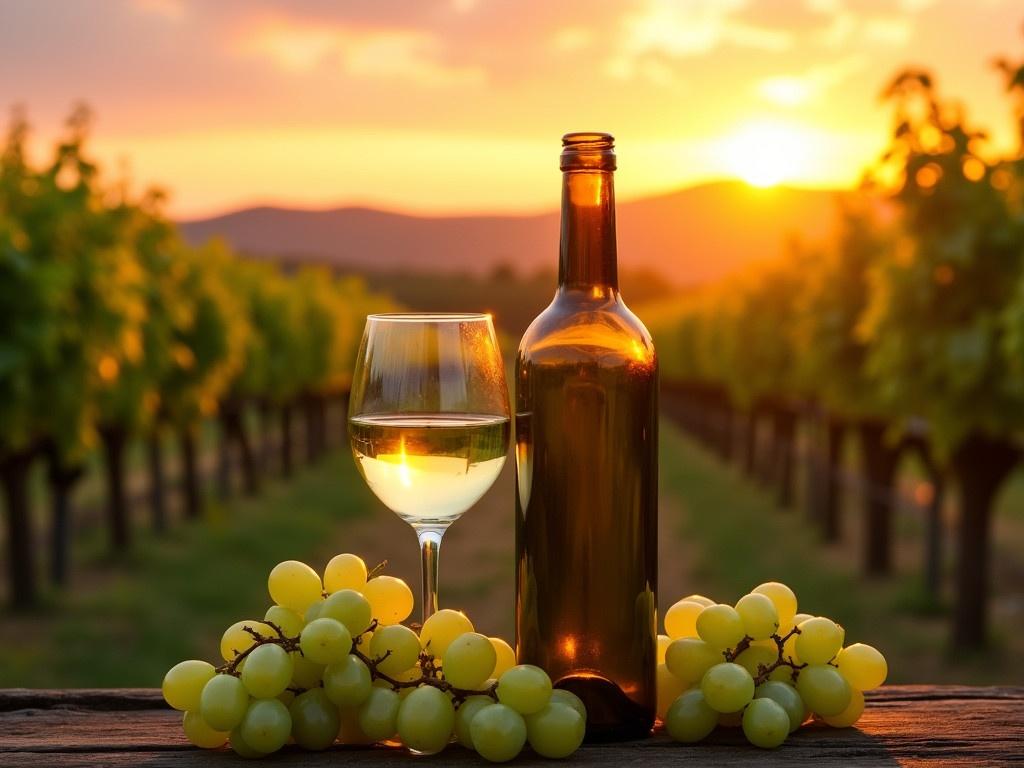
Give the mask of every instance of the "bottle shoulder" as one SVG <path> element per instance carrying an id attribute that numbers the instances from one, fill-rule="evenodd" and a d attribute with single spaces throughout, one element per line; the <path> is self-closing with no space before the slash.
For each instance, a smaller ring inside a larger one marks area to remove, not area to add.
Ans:
<path id="1" fill-rule="evenodd" d="M 581 291 L 558 292 L 549 306 L 538 315 L 528 328 L 521 341 L 518 352 L 519 363 L 569 362 L 598 359 L 609 363 L 619 358 L 625 364 L 657 367 L 657 357 L 651 335 L 640 319 L 631 311 L 617 293 L 608 298 L 595 299 Z"/>

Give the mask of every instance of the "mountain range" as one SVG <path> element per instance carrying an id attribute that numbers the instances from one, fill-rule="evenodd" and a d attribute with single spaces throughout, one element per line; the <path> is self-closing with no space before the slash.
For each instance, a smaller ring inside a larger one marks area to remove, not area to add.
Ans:
<path id="1" fill-rule="evenodd" d="M 524 274 L 557 266 L 558 210 L 534 215 L 482 215 L 425 217 L 359 207 L 344 207 L 318 210 L 263 206 L 247 208 L 214 217 L 180 222 L 185 238 L 195 243 L 219 236 L 248 256 L 290 262 L 318 262 L 360 272 L 466 272 L 479 275 L 507 265 Z M 671 193 L 618 203 L 617 216 L 620 266 L 625 270 L 650 270 L 679 286 L 708 282 L 752 261 L 762 260 L 782 252 L 789 237 L 817 240 L 829 235 L 841 191 L 784 187 L 758 189 L 737 181 L 720 181 L 689 187 Z"/>

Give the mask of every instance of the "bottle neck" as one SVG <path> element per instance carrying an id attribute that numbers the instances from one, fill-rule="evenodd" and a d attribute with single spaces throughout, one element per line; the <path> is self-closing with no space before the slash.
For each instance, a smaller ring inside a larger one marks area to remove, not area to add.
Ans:
<path id="1" fill-rule="evenodd" d="M 609 170 L 588 168 L 567 170 L 563 174 L 559 273 L 559 291 L 572 290 L 587 290 L 600 295 L 616 292 L 618 287 L 613 173 Z"/>

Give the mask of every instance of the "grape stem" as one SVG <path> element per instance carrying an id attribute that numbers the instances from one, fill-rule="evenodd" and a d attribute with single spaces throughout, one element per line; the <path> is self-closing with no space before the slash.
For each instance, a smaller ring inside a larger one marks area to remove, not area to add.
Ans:
<path id="1" fill-rule="evenodd" d="M 802 633 L 798 627 L 793 627 L 785 636 L 781 636 L 777 633 L 773 633 L 770 638 L 776 645 L 778 652 L 778 658 L 769 665 L 761 663 L 757 665 L 757 673 L 754 677 L 755 685 L 760 685 L 769 679 L 772 672 L 781 667 L 789 667 L 791 671 L 791 678 L 795 681 L 801 669 L 807 666 L 807 663 L 798 664 L 794 662 L 791 656 L 784 656 L 785 643 L 794 636 Z M 724 654 L 727 661 L 732 662 L 744 651 L 749 648 L 753 640 L 750 636 L 745 636 L 732 651 L 727 650 Z"/>
<path id="2" fill-rule="evenodd" d="M 373 680 L 381 679 L 395 690 L 430 685 L 453 695 L 456 705 L 470 695 L 486 695 L 496 699 L 497 682 L 482 690 L 468 690 L 457 688 L 439 676 L 439 669 L 436 663 L 435 656 L 424 651 L 418 657 L 423 674 L 419 678 L 410 680 L 398 680 L 379 670 L 379 665 L 392 654 L 389 649 L 381 657 L 371 658 L 360 649 L 363 635 L 376 629 L 380 623 L 375 618 L 365 631 L 353 639 L 350 653 L 360 659 L 369 669 Z M 270 621 L 262 621 L 276 632 L 276 636 L 268 636 L 248 626 L 241 628 L 253 638 L 253 644 L 243 651 L 237 652 L 232 660 L 216 668 L 217 673 L 239 676 L 238 666 L 260 645 L 277 644 L 287 651 L 302 654 L 299 637 L 289 637 L 278 624 Z M 292 692 L 301 693 L 301 689 L 289 688 Z M 385 562 L 376 568 L 384 567 Z"/>
<path id="3" fill-rule="evenodd" d="M 255 649 L 262 645 L 271 644 L 279 645 L 288 652 L 297 651 L 301 653 L 298 637 L 291 638 L 287 636 L 279 625 L 271 621 L 264 620 L 262 623 L 277 632 L 277 637 L 267 636 L 247 625 L 242 627 L 242 630 L 254 638 L 253 645 L 241 652 L 237 652 L 232 660 L 216 668 L 216 673 L 227 674 L 238 677 L 240 673 L 238 667 Z"/>

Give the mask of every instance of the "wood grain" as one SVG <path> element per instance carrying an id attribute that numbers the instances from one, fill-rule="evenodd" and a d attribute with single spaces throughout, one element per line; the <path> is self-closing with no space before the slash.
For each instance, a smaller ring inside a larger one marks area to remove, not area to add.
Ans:
<path id="1" fill-rule="evenodd" d="M 857 728 L 841 730 L 811 725 L 800 730 L 780 749 L 767 753 L 748 746 L 737 729 L 720 729 L 705 744 L 677 745 L 660 733 L 647 740 L 614 745 L 585 745 L 568 763 L 580 765 L 617 766 L 726 766 L 755 765 L 761 768 L 812 766 L 999 766 L 1024 765 L 1024 688 L 996 687 L 988 688 L 912 686 L 891 686 L 870 694 L 868 707 Z M 0 766 L 169 766 L 193 768 L 242 763 L 227 750 L 203 751 L 189 746 L 181 733 L 179 713 L 167 709 L 157 690 L 71 690 L 67 691 L 10 689 L 0 691 Z M 337 747 L 324 753 L 308 753 L 291 747 L 270 759 L 274 764 L 312 767 L 346 765 L 358 766 L 411 764 L 415 760 L 432 768 L 486 764 L 470 752 L 453 746 L 440 756 L 424 759 L 394 749 Z M 526 752 L 515 765 L 553 765 Z"/>

